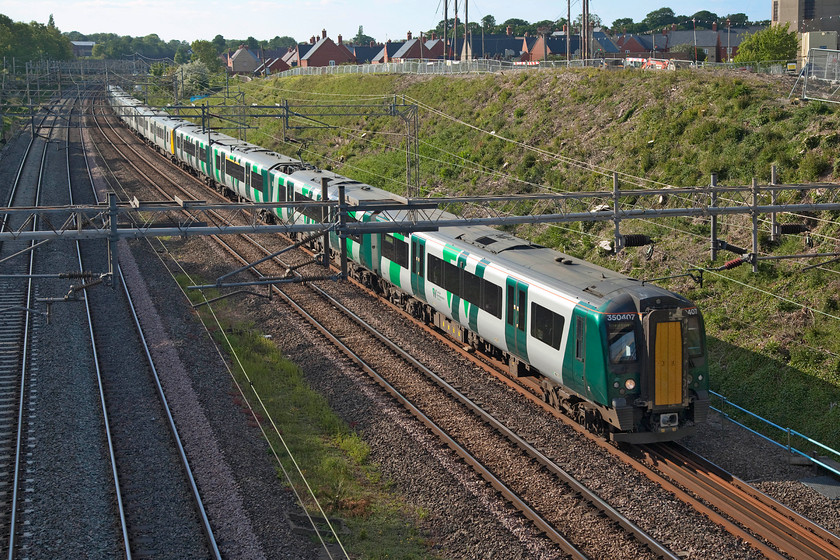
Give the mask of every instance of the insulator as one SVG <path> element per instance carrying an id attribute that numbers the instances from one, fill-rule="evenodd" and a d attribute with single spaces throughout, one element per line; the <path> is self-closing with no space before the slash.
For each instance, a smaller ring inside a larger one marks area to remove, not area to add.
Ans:
<path id="1" fill-rule="evenodd" d="M 723 267 L 724 270 L 729 270 L 737 267 L 746 262 L 745 260 L 741 258 L 737 258 L 729 261 L 724 264 Z"/>
<path id="2" fill-rule="evenodd" d="M 647 245 L 651 243 L 651 240 L 649 236 L 641 234 L 632 234 L 624 236 L 624 247 L 637 247 Z"/>
<path id="3" fill-rule="evenodd" d="M 718 240 L 718 249 L 722 250 L 726 250 L 739 255 L 743 255 L 747 253 L 747 250 L 730 244 L 722 240 Z"/>
<path id="4" fill-rule="evenodd" d="M 779 230 L 781 234 L 795 234 L 802 233 L 810 231 L 809 227 L 803 224 L 779 224 Z"/>

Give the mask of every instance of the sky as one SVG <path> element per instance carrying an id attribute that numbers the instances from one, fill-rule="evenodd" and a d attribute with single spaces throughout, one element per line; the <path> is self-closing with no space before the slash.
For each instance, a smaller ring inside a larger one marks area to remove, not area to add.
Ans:
<path id="1" fill-rule="evenodd" d="M 325 29 L 333 40 L 340 34 L 346 39 L 356 35 L 361 24 L 365 33 L 379 41 L 404 39 L 409 30 L 415 35 L 435 27 L 443 18 L 443 0 L 159 0 L 0 0 L 0 12 L 15 21 L 46 23 L 51 13 L 59 30 L 138 36 L 156 34 L 165 41 L 176 39 L 191 42 L 197 39 L 210 40 L 219 33 L 228 39 L 244 39 L 251 36 L 261 41 L 278 36 L 290 36 L 302 43 Z M 771 1 L 745 0 L 737 2 L 718 0 L 636 0 L 632 2 L 609 0 L 590 0 L 590 14 L 597 14 L 607 26 L 619 18 L 630 18 L 639 23 L 648 13 L 668 6 L 678 15 L 691 15 L 703 9 L 721 15 L 745 12 L 751 21 L 770 19 Z M 521 3 L 497 0 L 471 0 L 469 4 L 469 21 L 477 21 L 486 15 L 492 15 L 498 24 L 513 17 L 527 21 L 556 20 L 567 15 L 567 2 L 532 0 Z M 572 0 L 572 21 L 581 12 L 581 0 Z M 463 21 L 464 0 L 460 0 L 459 13 Z M 453 17 L 453 0 L 450 0 L 449 16 Z"/>

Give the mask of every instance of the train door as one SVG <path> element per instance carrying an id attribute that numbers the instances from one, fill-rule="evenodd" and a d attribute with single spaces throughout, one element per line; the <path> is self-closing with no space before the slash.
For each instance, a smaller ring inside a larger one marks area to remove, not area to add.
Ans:
<path id="1" fill-rule="evenodd" d="M 644 319 L 644 327 L 647 334 L 648 353 L 647 366 L 646 384 L 642 386 L 642 393 L 648 400 L 653 402 L 654 407 L 669 407 L 681 404 L 683 400 L 683 377 L 684 365 L 682 324 L 680 320 L 672 318 L 667 310 L 653 310 Z"/>
<path id="2" fill-rule="evenodd" d="M 425 240 L 412 235 L 411 240 L 411 260 L 410 264 L 411 284 L 413 294 L 422 300 L 426 302 L 425 291 Z"/>
<path id="3" fill-rule="evenodd" d="M 505 335 L 508 351 L 526 361 L 528 360 L 526 338 L 527 340 L 527 311 L 528 305 L 527 298 L 528 284 L 509 277 L 506 282 L 506 293 L 507 299 Z"/>
<path id="4" fill-rule="evenodd" d="M 588 393 L 587 388 L 585 375 L 586 361 L 586 348 L 587 322 L 585 316 L 575 313 L 573 316 L 573 321 L 570 330 L 570 351 L 574 354 L 569 361 L 571 370 L 571 379 L 564 378 L 564 382 L 569 386 L 584 395 Z"/>

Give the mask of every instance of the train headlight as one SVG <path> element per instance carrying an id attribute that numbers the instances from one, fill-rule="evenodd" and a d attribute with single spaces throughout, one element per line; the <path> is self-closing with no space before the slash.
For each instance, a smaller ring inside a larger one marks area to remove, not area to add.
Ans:
<path id="1" fill-rule="evenodd" d="M 624 384 L 625 388 L 630 391 L 634 390 L 636 386 L 636 384 L 635 380 L 631 378 L 632 379 L 627 379 Z"/>

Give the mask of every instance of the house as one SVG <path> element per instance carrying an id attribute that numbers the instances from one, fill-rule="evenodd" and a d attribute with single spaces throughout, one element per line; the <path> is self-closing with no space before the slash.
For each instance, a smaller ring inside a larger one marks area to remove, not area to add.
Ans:
<path id="1" fill-rule="evenodd" d="M 665 34 L 653 34 L 623 34 L 617 37 L 613 42 L 617 47 L 620 54 L 633 57 L 654 55 L 656 58 L 667 51 L 667 38 Z"/>
<path id="2" fill-rule="evenodd" d="M 265 59 L 257 68 L 254 73 L 257 75 L 266 76 L 279 73 L 290 69 L 290 66 L 280 57 L 271 57 Z"/>
<path id="3" fill-rule="evenodd" d="M 435 39 L 428 40 L 413 38 L 410 31 L 407 35 L 407 39 L 398 50 L 394 52 L 390 59 L 394 62 L 400 62 L 405 60 L 434 59 L 442 57 L 443 53 L 443 46 L 442 41 Z"/>
<path id="4" fill-rule="evenodd" d="M 227 61 L 227 67 L 229 72 L 233 74 L 252 74 L 261 63 L 261 62 L 255 53 L 248 49 L 242 44 L 235 53 L 229 55 Z"/>
<path id="5" fill-rule="evenodd" d="M 539 61 L 545 59 L 550 55 L 562 56 L 564 59 L 567 52 L 567 39 L 569 42 L 569 51 L 572 58 L 580 55 L 580 37 L 575 35 L 568 37 L 565 35 L 554 35 L 547 37 L 527 37 L 523 38 L 523 52 L 520 60 L 530 62 Z"/>
<path id="6" fill-rule="evenodd" d="M 511 34 L 493 34 L 483 36 L 477 35 L 473 35 L 471 45 L 471 50 L 474 58 L 485 59 L 508 60 L 519 60 L 523 52 L 523 37 L 515 37 Z M 459 37 L 458 42 L 461 47 L 463 46 L 463 38 Z M 455 51 L 462 52 L 462 48 Z"/>
<path id="7" fill-rule="evenodd" d="M 669 58 L 681 58 L 673 55 L 674 48 L 683 45 L 689 45 L 697 50 L 698 53 L 702 51 L 706 55 L 705 62 L 721 62 L 720 36 L 715 22 L 712 29 L 682 30 L 671 30 L 666 34 L 668 40 L 667 47 L 670 54 Z M 687 58 L 694 59 L 693 55 Z"/>
<path id="8" fill-rule="evenodd" d="M 75 57 L 88 57 L 92 56 L 92 50 L 96 43 L 92 41 L 71 41 L 71 46 Z"/>
<path id="9" fill-rule="evenodd" d="M 402 48 L 404 42 L 391 42 L 390 40 L 384 44 L 380 50 L 380 52 L 375 55 L 371 61 L 371 63 L 377 64 L 378 63 L 386 63 L 393 62 L 393 55 Z"/>
<path id="10" fill-rule="evenodd" d="M 324 36 L 307 50 L 306 54 L 300 57 L 300 67 L 315 67 L 334 66 L 342 64 L 354 63 L 355 61 L 352 53 L 342 45 L 336 44 L 333 40 L 328 37 Z"/>
<path id="11" fill-rule="evenodd" d="M 382 51 L 382 44 L 379 45 L 372 41 L 369 45 L 345 45 L 353 55 L 358 64 L 366 64 L 371 63 L 374 57 Z"/>

